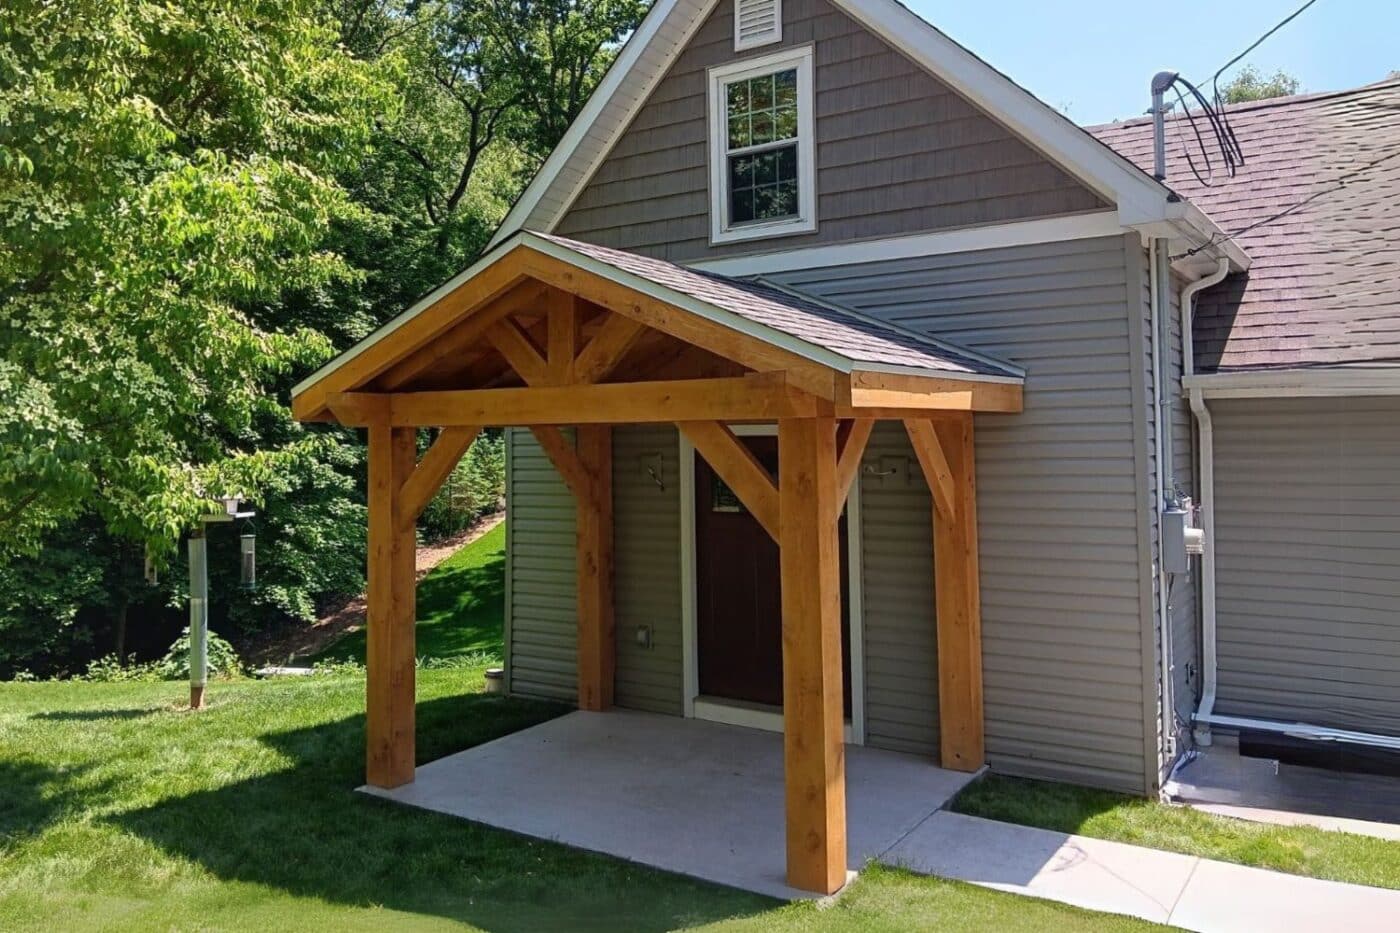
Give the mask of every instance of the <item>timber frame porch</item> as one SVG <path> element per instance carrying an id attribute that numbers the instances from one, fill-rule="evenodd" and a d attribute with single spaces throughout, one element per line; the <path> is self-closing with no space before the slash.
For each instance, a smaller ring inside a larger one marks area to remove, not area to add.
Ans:
<path id="1" fill-rule="evenodd" d="M 799 295 L 552 237 L 520 232 L 452 281 L 302 383 L 294 390 L 294 415 L 367 429 L 369 449 L 367 781 L 388 789 L 413 781 L 415 765 L 415 520 L 484 426 L 529 427 L 574 496 L 577 520 L 578 706 L 594 712 L 612 707 L 615 654 L 612 578 L 612 425 L 674 423 L 780 546 L 787 877 L 793 887 L 830 894 L 844 885 L 847 871 L 838 520 L 876 419 L 903 421 L 932 495 L 942 767 L 972 772 L 984 763 L 973 412 L 1019 412 L 1022 380 L 1016 368 Z M 780 475 L 772 477 L 727 426 L 754 422 L 777 423 Z M 435 439 L 419 458 L 416 437 L 420 428 L 436 429 Z"/>

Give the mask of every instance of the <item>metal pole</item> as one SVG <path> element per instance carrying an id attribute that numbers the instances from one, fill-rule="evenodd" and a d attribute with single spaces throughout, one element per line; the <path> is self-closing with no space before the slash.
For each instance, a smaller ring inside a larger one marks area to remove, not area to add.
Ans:
<path id="1" fill-rule="evenodd" d="M 1154 139 L 1153 177 L 1159 181 L 1165 181 L 1167 175 L 1165 143 L 1165 118 L 1166 110 L 1164 94 L 1171 87 L 1178 77 L 1177 72 L 1163 71 L 1154 76 L 1151 86 L 1152 103 L 1151 112 L 1153 117 Z"/>
<path id="2" fill-rule="evenodd" d="M 203 528 L 190 535 L 188 546 L 190 581 L 189 659 L 190 681 L 190 709 L 202 709 L 207 676 L 207 595 L 208 591 L 207 570 L 207 544 Z"/>

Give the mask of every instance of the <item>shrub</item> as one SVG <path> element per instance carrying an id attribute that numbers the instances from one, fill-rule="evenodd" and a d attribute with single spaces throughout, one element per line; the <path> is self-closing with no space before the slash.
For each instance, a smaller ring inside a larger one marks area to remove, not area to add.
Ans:
<path id="1" fill-rule="evenodd" d="M 210 630 L 207 637 L 208 674 L 217 677 L 237 677 L 243 674 L 242 663 L 232 645 Z M 189 658 L 190 642 L 188 626 L 170 647 L 164 657 L 154 664 L 162 679 L 173 680 L 189 678 Z"/>
<path id="2" fill-rule="evenodd" d="M 419 526 L 425 540 L 434 540 L 454 534 L 469 527 L 481 516 L 500 509 L 504 492 L 505 457 L 503 433 L 499 430 L 488 430 L 481 434 L 425 509 L 420 519 Z"/>

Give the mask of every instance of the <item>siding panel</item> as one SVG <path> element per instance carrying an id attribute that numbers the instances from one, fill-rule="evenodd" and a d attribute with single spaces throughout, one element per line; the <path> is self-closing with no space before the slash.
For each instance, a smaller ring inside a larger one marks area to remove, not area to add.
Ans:
<path id="1" fill-rule="evenodd" d="M 785 273 L 773 277 L 888 320 L 1015 360 L 1028 369 L 1023 415 L 977 417 L 977 438 L 987 744 L 990 764 L 1001 771 L 1143 791 L 1151 782 L 1144 756 L 1142 604 L 1137 506 L 1142 490 L 1131 412 L 1134 392 L 1129 313 L 1140 314 L 1141 304 L 1127 292 L 1133 241 L 1117 237 Z M 869 550 L 881 531 L 873 489 L 866 515 L 866 580 L 880 576 Z M 928 580 L 919 555 L 887 570 L 903 582 Z M 867 643 L 883 614 L 903 607 L 881 605 L 866 586 Z M 927 519 L 927 507 L 910 505 L 907 518 Z M 934 742 L 934 731 L 927 727 L 914 741 Z"/>
<path id="2" fill-rule="evenodd" d="M 1396 398 L 1223 400 L 1211 403 L 1215 419 L 1219 685 L 1217 712 L 1400 735 L 1400 616 L 1394 611 L 1400 591 L 1400 400 Z"/>
<path id="3" fill-rule="evenodd" d="M 1005 129 L 824 0 L 788 0 L 783 5 L 783 42 L 752 52 L 763 55 L 777 48 L 815 43 L 818 231 L 807 235 L 709 247 L 706 68 L 737 59 L 732 47 L 732 2 L 721 0 L 637 115 L 556 228 L 560 234 L 668 259 L 679 260 L 893 235 L 1102 209 L 1102 201 Z"/>

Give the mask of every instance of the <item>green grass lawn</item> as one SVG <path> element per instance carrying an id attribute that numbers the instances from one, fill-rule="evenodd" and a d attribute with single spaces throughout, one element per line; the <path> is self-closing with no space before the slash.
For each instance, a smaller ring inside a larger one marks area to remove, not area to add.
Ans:
<path id="1" fill-rule="evenodd" d="M 417 598 L 416 651 L 419 657 L 450 658 L 482 653 L 499 656 L 501 650 L 504 601 L 505 524 L 502 523 L 434 568 L 419 584 Z M 352 633 L 305 661 L 365 661 L 365 631 Z"/>
<path id="2" fill-rule="evenodd" d="M 991 775 L 966 789 L 955 801 L 952 808 L 966 814 L 1122 842 L 1318 878 L 1400 889 L 1400 842 L 1306 827 L 1285 827 L 1240 820 L 1120 794 L 1071 785 Z"/>
<path id="3" fill-rule="evenodd" d="M 653 930 L 700 928 L 720 930 L 1140 930 L 1148 925 L 886 869 L 870 869 L 833 908 L 779 903 L 354 793 L 363 775 L 363 679 L 353 675 L 211 684 L 209 709 L 195 715 L 178 709 L 186 692 L 183 684 L 0 684 L 0 929 L 310 929 Z M 482 694 L 482 667 L 421 671 L 418 689 L 420 763 L 555 716 L 560 706 Z"/>
<path id="4" fill-rule="evenodd" d="M 182 711 L 184 684 L 0 683 L 0 929 L 432 930 L 543 931 L 568 930 L 902 931 L 914 929 L 1028 931 L 1152 929 L 1151 925 L 872 866 L 832 908 L 777 902 L 354 793 L 363 778 L 364 682 L 352 672 L 332 676 L 213 683 L 206 711 Z M 441 656 L 500 652 L 502 528 L 443 564 L 420 583 L 419 646 L 423 654 Z M 558 705 L 483 694 L 483 664 L 420 671 L 418 681 L 418 761 L 427 762 L 563 713 Z M 357 657 L 364 643 L 357 637 L 335 649 Z"/>

